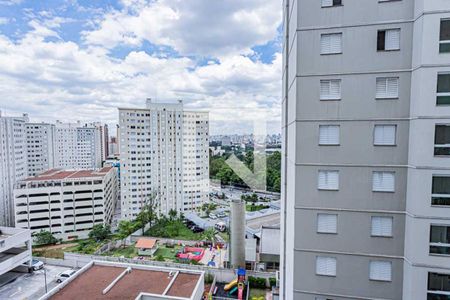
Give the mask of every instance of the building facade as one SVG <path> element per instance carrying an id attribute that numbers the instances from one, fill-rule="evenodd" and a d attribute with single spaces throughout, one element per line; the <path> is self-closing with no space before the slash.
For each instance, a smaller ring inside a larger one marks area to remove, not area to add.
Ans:
<path id="1" fill-rule="evenodd" d="M 283 121 L 283 173 L 282 200 L 281 299 L 442 299 L 450 294 L 450 204 L 449 200 L 450 190 L 450 112 L 449 108 L 450 82 L 450 2 L 441 0 L 383 1 L 299 0 L 284 0 Z"/>
<path id="2" fill-rule="evenodd" d="M 102 142 L 100 126 L 93 124 L 82 124 L 81 122 L 73 123 L 64 123 L 57 121 L 55 132 L 55 148 L 56 152 L 55 157 L 55 167 L 67 169 L 92 169 L 101 167 L 102 157 Z"/>
<path id="3" fill-rule="evenodd" d="M 17 183 L 14 190 L 15 223 L 17 228 L 29 228 L 32 233 L 44 230 L 49 231 L 57 237 L 66 240 L 87 238 L 90 231 L 95 224 L 111 224 L 118 193 L 118 179 L 116 170 L 110 166 L 96 170 L 69 171 L 56 169 L 49 170 L 37 176 L 28 178 Z"/>
<path id="4" fill-rule="evenodd" d="M 155 103 L 148 99 L 145 109 L 119 108 L 119 127 L 120 137 L 118 142 L 120 146 L 122 218 L 129 219 L 135 218 L 144 205 L 148 204 L 151 197 L 155 200 L 159 213 L 166 214 L 172 209 L 180 212 L 190 210 L 194 203 L 204 198 L 203 194 L 193 181 L 184 181 L 184 173 L 192 170 L 194 164 L 191 159 L 198 161 L 205 160 L 208 165 L 209 154 L 200 156 L 203 146 L 197 151 L 192 144 L 208 139 L 208 122 L 202 113 L 197 114 L 184 112 L 182 102 L 174 103 Z M 203 161 L 195 174 L 195 178 L 203 178 L 209 174 L 209 168 L 205 169 Z M 193 158 L 194 152 L 190 152 L 186 154 L 183 147 L 185 143 L 191 151 L 195 151 L 195 158 Z M 184 114 L 189 115 L 189 122 L 185 123 Z M 197 116 L 200 123 L 192 123 Z M 185 131 L 189 132 L 188 136 L 183 135 Z M 195 143 L 193 136 L 197 134 Z M 204 187 L 206 183 L 199 183 Z"/>
<path id="5" fill-rule="evenodd" d="M 4 227 L 0 227 L 0 276 L 24 264 L 28 264 L 31 268 L 32 256 L 32 243 L 30 230 L 20 228 Z"/>
<path id="6" fill-rule="evenodd" d="M 35 176 L 54 167 L 55 157 L 54 141 L 55 137 L 55 125 L 46 123 L 26 123 L 26 142 L 27 154 L 28 176 Z"/>
<path id="7" fill-rule="evenodd" d="M 26 135 L 26 122 L 28 122 L 28 118 L 27 114 L 22 117 L 10 117 L 2 116 L 0 111 L 0 213 L 0 225 L 5 226 L 11 226 L 14 224 L 13 191 L 15 182 L 27 177 L 27 158 Z"/>

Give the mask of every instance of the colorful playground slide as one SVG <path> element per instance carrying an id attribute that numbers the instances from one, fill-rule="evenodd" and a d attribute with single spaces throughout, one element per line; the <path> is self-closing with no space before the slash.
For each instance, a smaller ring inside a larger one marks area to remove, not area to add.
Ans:
<path id="1" fill-rule="evenodd" d="M 227 291 L 231 289 L 232 288 L 237 285 L 238 281 L 236 278 L 235 280 L 234 280 L 230 282 L 226 285 L 225 284 L 224 290 Z"/>

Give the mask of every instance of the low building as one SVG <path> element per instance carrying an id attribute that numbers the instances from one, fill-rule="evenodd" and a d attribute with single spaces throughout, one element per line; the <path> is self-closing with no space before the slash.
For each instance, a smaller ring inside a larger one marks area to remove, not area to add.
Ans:
<path id="1" fill-rule="evenodd" d="M 117 172 L 111 167 L 106 167 L 98 170 L 69 171 L 65 170 L 53 169 L 36 176 L 17 182 L 14 192 L 15 221 L 16 227 L 29 229 L 33 232 L 44 230 L 49 231 L 57 237 L 63 240 L 85 238 L 95 224 L 111 224 L 117 196 L 118 181 Z"/>
<path id="2" fill-rule="evenodd" d="M 156 239 L 142 238 L 140 238 L 135 245 L 135 248 L 139 249 L 138 250 L 138 255 L 147 256 L 153 256 L 155 252 L 156 252 L 158 248 Z"/>
<path id="3" fill-rule="evenodd" d="M 0 227 L 0 275 L 2 275 L 7 272 L 8 272 L 25 263 L 31 263 L 32 256 L 31 247 L 32 243 L 30 230 L 18 228 L 4 227 Z"/>
<path id="4" fill-rule="evenodd" d="M 127 299 L 144 300 L 167 299 L 176 299 L 181 300 L 186 299 L 201 300 L 204 290 L 204 272 L 196 270 L 185 270 L 173 268 L 167 268 L 145 265 L 138 265 L 108 262 L 92 261 L 81 269 L 74 275 L 48 292 L 39 300 L 49 300 L 102 299 Z"/>
<path id="5" fill-rule="evenodd" d="M 264 270 L 279 270 L 280 256 L 280 243 L 274 241 L 280 241 L 280 226 L 262 226 L 261 231 L 260 243 L 259 248 L 259 259 L 260 263 L 264 263 Z"/>

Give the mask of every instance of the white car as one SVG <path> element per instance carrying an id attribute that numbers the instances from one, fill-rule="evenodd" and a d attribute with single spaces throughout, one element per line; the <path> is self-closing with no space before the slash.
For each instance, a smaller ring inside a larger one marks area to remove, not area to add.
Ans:
<path id="1" fill-rule="evenodd" d="M 61 273 L 56 276 L 56 282 L 59 283 L 60 283 L 66 280 L 72 276 L 76 273 L 76 270 L 67 270 Z"/>
<path id="2" fill-rule="evenodd" d="M 42 269 L 44 267 L 44 263 L 43 262 L 36 259 L 32 259 L 31 264 L 31 266 L 28 265 L 28 262 L 24 263 L 23 265 L 29 268 L 30 271 L 36 271 Z"/>

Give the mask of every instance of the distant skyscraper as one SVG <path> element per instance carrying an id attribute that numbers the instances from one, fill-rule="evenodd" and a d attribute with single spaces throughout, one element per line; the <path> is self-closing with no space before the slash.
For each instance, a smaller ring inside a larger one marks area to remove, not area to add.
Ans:
<path id="1" fill-rule="evenodd" d="M 169 210 L 184 211 L 194 209 L 204 201 L 209 189 L 208 183 L 201 179 L 209 176 L 208 159 L 208 126 L 207 113 L 184 112 L 182 102 L 174 103 L 154 103 L 148 99 L 146 109 L 119 108 L 121 179 L 122 218 L 133 219 L 152 194 L 158 195 L 159 211 L 163 214 L 167 214 Z M 188 181 L 184 181 L 183 177 L 189 171 Z"/>
<path id="2" fill-rule="evenodd" d="M 6 117 L 2 116 L 0 111 L 0 226 L 13 226 L 14 222 L 13 191 L 15 182 L 24 178 L 27 176 L 27 161 L 26 136 L 26 122 L 28 122 L 28 118 L 27 114 L 22 117 Z"/>
<path id="3" fill-rule="evenodd" d="M 38 174 L 54 167 L 55 159 L 55 149 L 54 145 L 55 135 L 55 125 L 46 123 L 26 123 L 26 142 L 27 152 L 28 172 L 28 176 L 34 176 Z"/>

